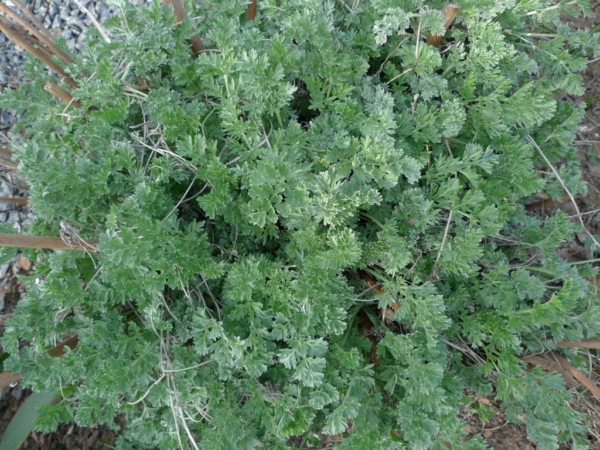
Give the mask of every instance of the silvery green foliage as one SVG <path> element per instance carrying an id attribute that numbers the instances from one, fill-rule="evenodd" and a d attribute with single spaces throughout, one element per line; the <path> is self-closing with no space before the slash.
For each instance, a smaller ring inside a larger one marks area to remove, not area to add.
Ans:
<path id="1" fill-rule="evenodd" d="M 30 61 L 28 71 L 37 81 L 0 96 L 3 107 L 29 111 L 20 125 L 29 138 L 17 152 L 37 216 L 31 234 L 59 235 L 61 220 L 74 224 L 82 238 L 99 239 L 99 254 L 72 251 L 30 252 L 38 265 L 1 344 L 12 353 L 6 367 L 24 372 L 24 383 L 38 390 L 61 389 L 63 402 L 48 408 L 38 427 L 45 431 L 72 419 L 83 425 L 109 422 L 121 411 L 128 421 L 117 448 L 283 449 L 293 435 L 307 445 L 318 444 L 319 434 L 340 435 L 339 449 L 443 449 L 446 441 L 461 449 L 485 449 L 480 436 L 464 444 L 458 410 L 469 401 L 465 389 L 484 396 L 495 390 L 511 422 L 524 422 L 541 449 L 556 449 L 560 440 L 586 449 L 581 415 L 565 406 L 570 397 L 560 376 L 537 369 L 527 372 L 519 355 L 553 347 L 554 342 L 592 337 L 600 331 L 600 316 L 588 278 L 595 273 L 590 267 L 571 265 L 555 257 L 555 249 L 579 228 L 560 212 L 543 224 L 523 213 L 522 200 L 541 190 L 561 198 L 561 185 L 548 173 L 527 137 L 535 139 L 573 193 L 584 192 L 572 139 L 584 111 L 556 98 L 561 89 L 576 95 L 582 89 L 579 75 L 589 57 L 599 57 L 598 36 L 561 25 L 558 17 L 570 6 L 546 1 L 466 1 L 440 49 L 426 45 L 425 39 L 443 25 L 442 3 L 417 0 L 328 1 L 316 0 L 260 0 L 258 20 L 246 22 L 244 0 L 225 1 L 187 10 L 209 50 L 195 59 L 186 41 L 195 33 L 189 18 L 178 26 L 171 10 L 157 1 L 149 8 L 134 8 L 121 1 L 122 18 L 111 23 L 118 38 L 110 44 L 94 39 L 69 70 L 81 87 L 73 93 L 83 108 L 66 107 L 42 91 L 41 67 Z M 61 358 L 50 358 L 43 352 L 73 332 L 79 336 L 79 347 Z M 143 81 L 154 87 L 146 92 L 133 89 Z M 366 283 L 367 277 L 382 284 L 376 291 Z M 19 340 L 32 343 L 18 350 Z"/>

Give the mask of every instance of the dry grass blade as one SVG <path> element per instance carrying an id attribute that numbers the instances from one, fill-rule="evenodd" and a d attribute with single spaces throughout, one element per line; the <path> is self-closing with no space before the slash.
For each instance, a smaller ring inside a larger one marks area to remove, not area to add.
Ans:
<path id="1" fill-rule="evenodd" d="M 52 249 L 75 250 L 97 251 L 95 245 L 99 242 L 90 240 L 80 240 L 83 242 L 78 242 L 66 243 L 61 237 L 36 236 L 32 236 L 13 234 L 0 233 L 0 246 L 24 248 L 45 248 Z"/>
<path id="2" fill-rule="evenodd" d="M 76 335 L 70 337 L 64 341 L 48 351 L 46 353 L 53 357 L 58 357 L 62 356 L 66 353 L 64 349 L 68 347 L 72 350 L 76 349 L 78 344 L 78 336 Z M 0 374 L 0 388 L 2 388 L 18 381 L 22 378 L 23 372 L 13 373 L 9 371 L 6 371 Z"/>
<path id="3" fill-rule="evenodd" d="M 576 379 L 584 386 L 598 399 L 600 399 L 600 389 L 594 381 L 593 381 L 583 373 L 576 367 L 560 355 L 553 351 L 548 351 L 547 353 L 550 357 L 556 361 Z"/>
<path id="4" fill-rule="evenodd" d="M 582 340 L 574 342 L 566 340 L 555 344 L 556 346 L 561 347 L 581 348 L 592 349 L 600 349 L 600 339 L 582 339 Z"/>
<path id="5" fill-rule="evenodd" d="M 257 4 L 258 0 L 250 0 L 250 3 L 248 4 L 247 13 L 247 20 L 250 21 L 254 20 L 256 15 L 257 9 Z"/>
<path id="6" fill-rule="evenodd" d="M 23 373 L 21 372 L 17 373 L 13 373 L 9 371 L 4 371 L 6 372 L 0 373 L 0 388 L 3 388 L 19 381 L 22 377 Z"/>
<path id="7" fill-rule="evenodd" d="M 13 152 L 7 148 L 3 147 L 0 146 L 0 155 L 10 159 L 12 159 L 13 155 Z"/>
<path id="8" fill-rule="evenodd" d="M 0 203 L 4 203 L 23 204 L 29 204 L 29 203 L 27 198 L 16 197 L 0 197 Z"/>
<path id="9" fill-rule="evenodd" d="M 569 200 L 569 196 L 565 194 L 561 200 L 560 201 L 549 199 L 544 199 L 540 201 L 526 205 L 525 207 L 527 211 L 531 211 L 535 210 L 549 207 L 560 203 L 564 201 Z"/>
<path id="10" fill-rule="evenodd" d="M 458 14 L 460 10 L 459 6 L 455 4 L 448 4 L 443 8 L 442 13 L 446 19 L 444 25 L 445 30 L 449 30 L 448 29 Z M 444 35 L 438 34 L 432 34 L 427 40 L 427 44 L 438 48 Z"/>
<path id="11" fill-rule="evenodd" d="M 24 4 L 19 0 L 11 0 L 14 5 L 29 18 L 29 19 L 36 27 L 36 28 L 48 38 L 52 40 L 56 38 L 43 24 L 35 15 L 31 13 L 25 4 Z"/>
<path id="12" fill-rule="evenodd" d="M 96 19 L 94 15 L 82 4 L 77 0 L 74 0 L 75 2 L 82 11 L 86 13 L 88 17 L 92 22 L 104 40 L 105 42 L 110 43 L 112 43 L 111 42 L 104 29 Z"/>
<path id="13" fill-rule="evenodd" d="M 15 314 L 12 313 L 8 314 L 0 315 L 0 325 L 3 325 L 5 322 L 7 320 L 13 317 L 13 315 Z"/>
<path id="14" fill-rule="evenodd" d="M 9 158 L 1 154 L 0 155 L 0 165 L 2 165 L 8 167 L 12 169 L 16 169 L 18 168 L 18 164 L 16 162 Z"/>
<path id="15" fill-rule="evenodd" d="M 575 210 L 580 223 L 584 230 L 592 240 L 596 248 L 600 248 L 600 245 L 593 234 L 586 228 L 584 223 L 581 217 L 581 213 L 577 204 L 573 196 L 566 186 L 564 182 L 560 176 L 558 172 L 550 162 L 543 151 L 531 136 L 532 135 L 527 134 L 527 139 L 538 152 L 542 157 L 557 179 L 570 199 Z"/>
<path id="16" fill-rule="evenodd" d="M 73 61 L 70 56 L 56 46 L 53 42 L 53 37 L 47 29 L 40 23 L 33 25 L 25 20 L 12 9 L 0 1 L 0 10 L 4 11 L 5 13 L 22 26 L 34 36 L 67 64 L 73 64 Z M 25 6 L 21 4 L 22 6 L 21 10 L 26 9 L 24 10 L 28 11 Z M 14 4 L 21 3 L 18 1 Z"/>
<path id="17" fill-rule="evenodd" d="M 560 373 L 564 378 L 566 383 L 569 387 L 573 387 L 579 384 L 576 379 L 563 368 L 557 361 L 551 359 L 546 355 L 542 354 L 540 355 L 528 355 L 521 357 L 522 360 L 530 364 L 538 366 L 547 371 L 555 371 Z"/>
<path id="18" fill-rule="evenodd" d="M 185 18 L 185 10 L 180 0 L 162 0 L 162 3 L 173 7 L 175 16 L 180 24 Z M 192 47 L 192 49 L 195 55 L 198 55 L 206 50 L 206 48 L 203 43 L 199 36 L 196 33 L 189 41 Z"/>
<path id="19" fill-rule="evenodd" d="M 81 108 L 81 103 L 73 98 L 71 94 L 67 91 L 56 84 L 50 81 L 45 84 L 44 90 L 50 93 L 62 101 L 68 104 L 77 108 Z"/>
<path id="20" fill-rule="evenodd" d="M 78 84 L 64 71 L 62 67 L 53 61 L 51 52 L 39 42 L 37 42 L 23 31 L 12 24 L 9 20 L 4 17 L 0 16 L 0 31 L 4 32 L 7 37 L 43 62 L 62 77 L 67 84 L 74 88 L 78 88 Z"/>
<path id="21" fill-rule="evenodd" d="M 61 225 L 60 233 L 62 241 L 66 244 L 72 249 L 78 249 L 87 251 L 90 250 L 96 252 L 98 248 L 94 247 L 97 241 L 87 241 L 83 239 L 79 236 L 78 229 L 69 223 L 65 221 L 60 221 L 60 227 Z"/>

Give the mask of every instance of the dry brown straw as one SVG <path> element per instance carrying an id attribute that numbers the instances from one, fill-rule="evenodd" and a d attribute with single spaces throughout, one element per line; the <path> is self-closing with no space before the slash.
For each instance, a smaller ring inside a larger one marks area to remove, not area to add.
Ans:
<path id="1" fill-rule="evenodd" d="M 522 360 L 530 364 L 540 366 L 543 370 L 550 371 L 555 371 L 560 373 L 569 387 L 571 388 L 577 385 L 578 383 L 575 378 L 570 375 L 558 362 L 549 358 L 548 355 L 542 354 L 540 355 L 528 355 L 521 357 Z"/>
<path id="2" fill-rule="evenodd" d="M 74 88 L 78 87 L 77 83 L 64 71 L 62 67 L 53 61 L 50 51 L 38 42 L 36 42 L 22 30 L 13 25 L 9 20 L 4 17 L 0 16 L 0 31 L 4 32 L 11 40 L 39 59 L 61 76 L 67 84 Z"/>
<path id="3" fill-rule="evenodd" d="M 249 4 L 248 3 L 247 14 L 247 20 L 250 21 L 254 20 L 256 15 L 257 9 L 257 4 L 258 0 L 251 0 Z"/>
<path id="4" fill-rule="evenodd" d="M 12 159 L 13 153 L 13 152 L 8 149 L 4 147 L 0 147 L 0 165 L 2 165 L 13 169 L 17 169 L 18 168 L 18 164 Z"/>
<path id="5" fill-rule="evenodd" d="M 22 11 L 37 28 L 38 30 L 48 38 L 52 40 L 56 38 L 43 24 L 20 0 L 11 0 L 13 4 Z"/>
<path id="6" fill-rule="evenodd" d="M 70 58 L 70 56 L 57 47 L 52 41 L 53 37 L 40 21 L 38 24 L 33 25 L 25 20 L 11 8 L 0 1 L 0 10 L 4 11 L 5 13 L 22 26 L 44 44 L 55 54 L 59 57 L 67 64 L 73 64 L 74 61 Z M 28 12 L 27 8 L 17 0 L 18 1 L 13 3 L 24 13 Z"/>
<path id="7" fill-rule="evenodd" d="M 575 342 L 566 340 L 555 344 L 556 346 L 561 347 L 585 348 L 588 349 L 600 349 L 600 339 L 584 339 Z"/>
<path id="8" fill-rule="evenodd" d="M 445 8 L 441 11 L 445 18 L 446 19 L 444 25 L 445 30 L 449 30 L 448 29 L 460 10 L 459 6 L 455 4 L 449 4 L 444 7 Z M 432 34 L 427 40 L 427 44 L 438 48 L 444 35 L 438 34 Z"/>
<path id="9" fill-rule="evenodd" d="M 526 205 L 525 207 L 527 211 L 531 211 L 535 210 L 549 207 L 563 202 L 569 199 L 569 197 L 566 193 L 562 198 L 561 200 L 553 200 L 549 198 L 547 199 L 543 199 L 540 201 Z"/>
<path id="10" fill-rule="evenodd" d="M 582 384 L 598 399 L 600 399 L 600 390 L 594 381 L 593 381 L 583 373 L 576 367 L 560 355 L 553 351 L 548 351 L 547 353 L 551 359 L 554 359 L 576 379 Z"/>
<path id="11" fill-rule="evenodd" d="M 67 242 L 60 237 L 38 236 L 21 235 L 17 234 L 0 233 L 0 246 L 23 248 L 38 248 L 57 249 L 68 250 L 97 251 L 95 247 L 98 241 L 78 239 Z"/>
<path id="12" fill-rule="evenodd" d="M 7 158 L 12 159 L 13 155 L 13 152 L 7 148 L 5 147 L 1 147 L 0 145 L 0 155 L 4 156 Z"/>
<path id="13" fill-rule="evenodd" d="M 62 101 L 68 104 L 77 108 L 81 108 L 81 104 L 78 100 L 74 100 L 71 94 L 67 91 L 56 84 L 52 82 L 48 81 L 45 86 L 44 90 L 50 93 Z"/>
<path id="14" fill-rule="evenodd" d="M 180 0 L 162 0 L 162 3 L 173 7 L 176 18 L 179 23 L 183 22 L 185 18 L 185 10 Z M 205 51 L 206 49 L 202 41 L 196 33 L 189 41 L 192 47 L 193 52 L 197 55 Z"/>
<path id="15" fill-rule="evenodd" d="M 62 356 L 66 353 L 64 349 L 68 347 L 72 350 L 76 350 L 78 343 L 78 336 L 76 335 L 71 337 L 70 337 L 58 345 L 46 352 L 49 355 L 53 357 L 58 357 Z M 13 373 L 9 371 L 6 371 L 0 374 L 0 388 L 2 388 L 18 381 L 22 378 L 23 372 Z"/>
<path id="16" fill-rule="evenodd" d="M 23 204 L 29 204 L 29 202 L 27 198 L 15 197 L 0 197 L 0 203 L 4 203 Z"/>

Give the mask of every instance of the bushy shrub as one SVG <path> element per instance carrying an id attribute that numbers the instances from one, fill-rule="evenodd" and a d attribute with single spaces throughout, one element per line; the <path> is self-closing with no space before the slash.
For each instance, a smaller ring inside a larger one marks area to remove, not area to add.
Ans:
<path id="1" fill-rule="evenodd" d="M 46 76 L 40 64 L 30 60 L 27 72 L 36 81 L 1 96 L 2 107 L 28 111 L 20 125 L 26 139 L 16 149 L 37 216 L 30 234 L 59 236 L 62 222 L 77 228 L 82 238 L 99 240 L 98 253 L 80 251 L 28 252 L 38 265 L 1 343 L 13 354 L 5 365 L 35 389 L 58 389 L 63 401 L 48 408 L 38 427 L 46 431 L 69 419 L 86 426 L 112 421 L 117 413 L 126 413 L 126 426 L 117 448 L 284 449 L 295 435 L 304 445 L 317 444 L 320 435 L 332 435 L 339 449 L 445 449 L 484 449 L 480 436 L 466 443 L 457 411 L 471 400 L 464 393 L 497 394 L 510 421 L 524 423 L 541 450 L 556 449 L 560 440 L 586 449 L 583 417 L 566 404 L 571 397 L 559 375 L 534 368 L 528 372 L 519 356 L 553 347 L 557 341 L 594 337 L 600 330 L 600 314 L 589 278 L 595 270 L 558 259 L 553 250 L 580 228 L 561 212 L 542 223 L 524 212 L 523 200 L 541 190 L 558 199 L 565 192 L 540 155 L 543 151 L 572 194 L 584 192 L 572 139 L 584 111 L 559 98 L 559 93 L 582 94 L 580 72 L 600 51 L 598 36 L 560 24 L 560 15 L 588 10 L 581 2 L 466 0 L 440 48 L 425 43 L 430 35 L 444 33 L 443 3 L 418 0 L 261 0 L 256 21 L 246 21 L 246 0 L 215 1 L 200 8 L 189 3 L 187 19 L 178 26 L 172 8 L 155 1 L 148 9 L 112 0 L 124 10 L 110 43 L 96 38 L 67 70 L 81 87 L 71 91 L 82 107 L 67 106 L 42 90 Z M 51 358 L 43 352 L 70 334 L 79 335 L 79 347 L 60 358 Z M 187 41 L 197 30 L 208 50 L 195 57 Z"/>

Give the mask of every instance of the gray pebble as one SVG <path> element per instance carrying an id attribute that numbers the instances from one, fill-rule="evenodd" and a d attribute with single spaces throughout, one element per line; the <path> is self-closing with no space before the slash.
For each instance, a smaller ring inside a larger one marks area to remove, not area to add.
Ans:
<path id="1" fill-rule="evenodd" d="M 69 29 L 66 29 L 62 34 L 62 35 L 66 41 L 73 39 L 73 30 Z"/>
<path id="2" fill-rule="evenodd" d="M 0 203 L 0 211 L 10 211 L 12 208 L 12 203 Z"/>
<path id="3" fill-rule="evenodd" d="M 8 213 L 4 212 L 2 213 L 0 213 L 0 222 L 2 223 L 6 223 L 8 218 Z"/>
<path id="4" fill-rule="evenodd" d="M 0 120 L 4 126 L 5 125 L 12 124 L 14 121 L 14 116 L 5 110 L 2 110 L 0 117 Z"/>
<path id="5" fill-rule="evenodd" d="M 57 14 L 54 18 L 52 25 L 52 29 L 58 29 L 61 27 L 62 23 L 61 17 Z"/>
<path id="6" fill-rule="evenodd" d="M 103 9 L 100 16 L 100 22 L 102 23 L 108 20 L 111 16 L 111 12 L 107 9 Z"/>
<path id="7" fill-rule="evenodd" d="M 8 218 L 7 223 L 17 224 L 20 220 L 20 217 L 19 212 L 15 211 L 11 211 Z M 3 204 L 1 203 L 0 203 L 1 206 Z"/>
<path id="8" fill-rule="evenodd" d="M 23 389 L 21 385 L 20 384 L 16 384 L 16 385 L 11 391 L 11 395 L 18 400 L 21 400 L 23 396 Z"/>

